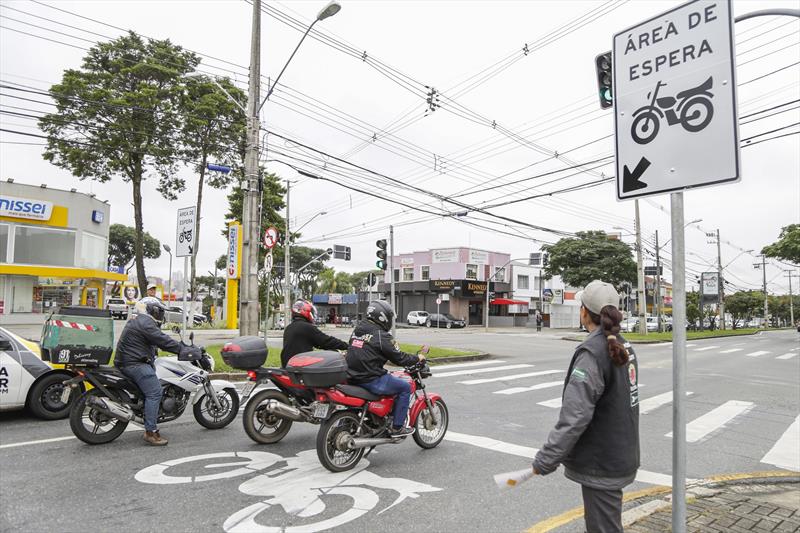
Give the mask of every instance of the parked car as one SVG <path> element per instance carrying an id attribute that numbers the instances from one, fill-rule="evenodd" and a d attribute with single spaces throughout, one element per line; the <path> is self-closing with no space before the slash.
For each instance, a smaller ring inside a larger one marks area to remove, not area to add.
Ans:
<path id="1" fill-rule="evenodd" d="M 175 306 L 169 307 L 165 313 L 165 322 L 176 323 L 182 323 L 183 319 L 183 311 L 181 307 Z M 189 317 L 194 325 L 200 325 L 208 321 L 208 318 L 204 315 L 196 313 L 191 313 Z"/>
<path id="2" fill-rule="evenodd" d="M 455 327 L 458 328 L 462 328 L 466 326 L 465 322 L 454 317 L 448 313 L 438 314 L 432 313 L 434 314 L 429 314 L 425 322 L 425 327 L 444 327 L 448 329 Z"/>
<path id="3" fill-rule="evenodd" d="M 653 316 L 647 316 L 646 319 L 646 328 L 648 332 L 654 332 L 658 331 L 658 318 Z"/>
<path id="4" fill-rule="evenodd" d="M 407 323 L 410 325 L 425 325 L 427 319 L 429 315 L 429 313 L 425 311 L 413 311 L 408 313 L 407 318 Z"/>
<path id="5" fill-rule="evenodd" d="M 129 314 L 129 308 L 124 299 L 118 298 L 109 298 L 106 304 L 106 308 L 111 312 L 112 318 L 127 319 Z"/>
<path id="6" fill-rule="evenodd" d="M 630 317 L 620 322 L 620 331 L 626 333 L 638 332 L 639 323 L 639 319 L 636 317 Z"/>

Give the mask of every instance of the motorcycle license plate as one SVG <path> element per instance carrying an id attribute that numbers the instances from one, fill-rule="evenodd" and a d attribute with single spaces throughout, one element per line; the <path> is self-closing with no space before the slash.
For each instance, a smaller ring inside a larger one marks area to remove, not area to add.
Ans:
<path id="1" fill-rule="evenodd" d="M 256 382 L 252 381 L 247 383 L 246 383 L 242 390 L 241 397 L 244 398 L 248 398 L 256 386 Z"/>
<path id="2" fill-rule="evenodd" d="M 68 403 L 71 392 L 71 387 L 65 386 L 61 394 L 61 402 L 65 404 Z"/>
<path id="3" fill-rule="evenodd" d="M 329 411 L 330 405 L 326 403 L 316 404 L 314 411 L 314 417 L 323 419 L 327 417 Z"/>

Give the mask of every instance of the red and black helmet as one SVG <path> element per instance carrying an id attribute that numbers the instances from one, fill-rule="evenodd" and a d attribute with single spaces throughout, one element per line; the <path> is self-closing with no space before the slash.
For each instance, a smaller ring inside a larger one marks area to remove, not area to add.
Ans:
<path id="1" fill-rule="evenodd" d="M 297 300 L 293 305 L 291 311 L 293 317 L 298 316 L 303 318 L 312 323 L 315 322 L 317 315 L 317 311 L 315 307 L 311 302 L 304 300 Z"/>

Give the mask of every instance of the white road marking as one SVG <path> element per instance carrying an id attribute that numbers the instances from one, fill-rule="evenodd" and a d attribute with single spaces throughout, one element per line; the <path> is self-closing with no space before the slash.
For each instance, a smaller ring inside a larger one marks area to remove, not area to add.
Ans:
<path id="1" fill-rule="evenodd" d="M 647 414 L 664 405 L 671 403 L 673 400 L 673 391 L 669 391 L 647 399 L 640 401 L 640 414 Z M 686 396 L 688 397 L 694 393 L 687 391 Z"/>
<path id="2" fill-rule="evenodd" d="M 800 351 L 800 348 L 796 347 L 794 348 L 792 348 L 791 351 Z"/>
<path id="3" fill-rule="evenodd" d="M 755 405 L 751 402 L 735 400 L 730 400 L 687 424 L 686 429 L 686 438 L 687 442 L 697 442 L 713 432 L 723 427 L 736 417 L 750 410 Z M 672 437 L 672 431 L 664 436 Z"/>
<path id="4" fill-rule="evenodd" d="M 65 437 L 61 437 L 29 441 L 20 442 L 8 444 L 0 445 L 0 449 L 10 448 L 24 446 L 49 443 L 70 440 L 77 438 L 73 436 L 67 436 Z"/>
<path id="5" fill-rule="evenodd" d="M 698 352 L 711 350 L 719 348 L 719 346 L 705 346 L 707 347 L 699 348 L 695 349 L 694 351 Z"/>
<path id="6" fill-rule="evenodd" d="M 542 371 L 511 375 L 492 378 L 477 379 L 460 382 L 460 384 L 471 385 L 500 381 L 512 380 L 551 374 L 563 372 L 560 370 L 545 370 L 547 371 Z"/>
<path id="7" fill-rule="evenodd" d="M 689 347 L 693 347 L 697 345 L 694 343 L 689 343 L 684 346 Z"/>
<path id="8" fill-rule="evenodd" d="M 553 399 L 541 402 L 538 402 L 537 405 L 539 405 L 550 408 L 556 408 L 560 409 L 562 405 L 562 397 L 558 397 Z"/>
<path id="9" fill-rule="evenodd" d="M 508 395 L 515 394 L 559 386 L 563 386 L 563 381 L 555 381 L 553 382 L 549 382 L 537 384 L 529 387 L 518 387 L 494 391 L 494 394 L 499 394 Z"/>
<path id="10" fill-rule="evenodd" d="M 746 355 L 746 356 L 751 357 L 757 357 L 771 353 L 771 352 L 761 350 L 763 351 L 758 351 L 747 354 Z"/>
<path id="11" fill-rule="evenodd" d="M 470 445 L 486 449 L 529 459 L 533 459 L 539 450 L 536 448 L 518 445 L 501 441 L 487 437 L 466 434 L 449 431 L 444 435 L 444 440 Z M 662 474 L 639 469 L 635 480 L 645 483 L 657 485 L 671 486 L 672 480 L 670 475 Z M 687 479 L 687 482 L 694 481 Z"/>
<path id="12" fill-rule="evenodd" d="M 776 357 L 776 359 L 785 360 L 790 359 L 798 355 L 797 353 L 789 352 L 780 356 Z"/>
<path id="13" fill-rule="evenodd" d="M 465 368 L 479 366 L 483 366 L 491 364 L 501 364 L 506 362 L 503 360 L 484 360 L 482 361 L 472 362 L 452 364 L 437 365 L 432 367 L 435 375 L 435 371 L 440 369 L 445 370 L 443 369 Z"/>
<path id="14" fill-rule="evenodd" d="M 723 354 L 732 353 L 744 350 L 741 348 L 731 348 L 733 349 L 724 350 L 719 353 Z"/>
<path id="15" fill-rule="evenodd" d="M 438 373 L 434 373 L 432 377 L 449 377 L 463 375 L 467 375 L 500 371 L 509 370 L 514 370 L 522 368 L 529 368 L 535 365 L 525 364 L 517 364 L 513 365 L 508 365 L 497 367 L 460 370 L 450 372 Z"/>
<path id="16" fill-rule="evenodd" d="M 782 436 L 778 440 L 772 448 L 761 460 L 761 462 L 794 471 L 800 471 L 800 416 L 798 416 Z"/>

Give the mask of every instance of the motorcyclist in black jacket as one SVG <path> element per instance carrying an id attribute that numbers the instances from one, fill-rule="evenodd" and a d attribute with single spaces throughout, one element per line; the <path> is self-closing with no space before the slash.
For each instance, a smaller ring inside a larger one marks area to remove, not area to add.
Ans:
<path id="1" fill-rule="evenodd" d="M 305 300 L 297 300 L 292 307 L 292 322 L 285 328 L 283 336 L 283 348 L 281 354 L 281 366 L 285 368 L 290 358 L 297 354 L 311 351 L 315 349 L 344 350 L 348 349 L 348 343 L 322 332 L 314 323 L 317 315 L 316 308 L 309 302 Z"/>
<path id="2" fill-rule="evenodd" d="M 154 361 L 158 353 L 158 349 L 177 354 L 185 354 L 199 349 L 193 346 L 188 346 L 172 338 L 161 331 L 160 326 L 164 319 L 165 305 L 156 297 L 144 297 L 134 305 L 135 316 L 127 323 L 119 339 L 114 356 L 114 364 L 125 376 L 134 381 L 144 395 L 144 423 L 145 427 L 144 440 L 151 445 L 162 446 L 168 443 L 167 439 L 160 435 L 157 426 L 157 422 L 162 393 L 162 388 L 154 367 Z"/>
<path id="3" fill-rule="evenodd" d="M 414 355 L 401 351 L 390 332 L 395 316 L 394 310 L 386 301 L 377 300 L 369 303 L 366 312 L 366 320 L 359 322 L 351 335 L 350 342 L 346 357 L 349 383 L 362 387 L 377 395 L 395 395 L 393 407 L 393 426 L 390 430 L 391 437 L 399 437 L 412 434 L 414 429 L 405 426 L 411 391 L 410 383 L 391 374 L 383 367 L 388 360 L 398 366 L 407 367 L 425 359 L 428 347 L 423 347 L 422 353 Z"/>

